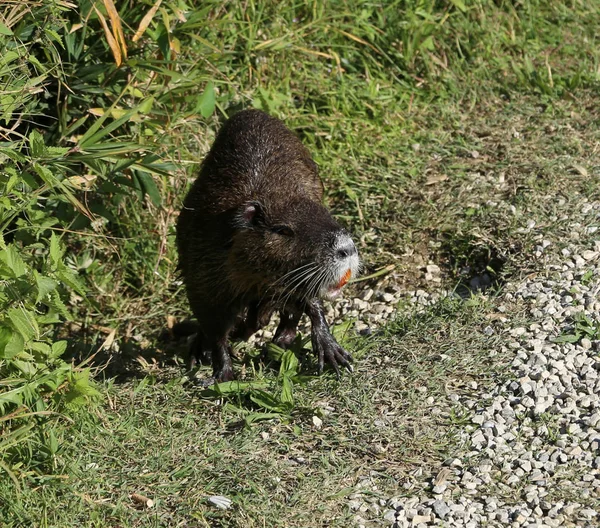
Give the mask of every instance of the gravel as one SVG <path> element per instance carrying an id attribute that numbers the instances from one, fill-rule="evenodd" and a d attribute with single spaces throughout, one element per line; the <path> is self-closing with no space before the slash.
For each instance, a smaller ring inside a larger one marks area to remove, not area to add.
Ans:
<path id="1" fill-rule="evenodd" d="M 400 483 L 399 496 L 381 501 L 374 510 L 373 503 L 360 501 L 361 494 L 353 496 L 356 526 L 382 525 L 396 528 L 438 526 L 455 527 L 600 527 L 600 340 L 600 240 L 590 240 L 588 235 L 600 224 L 600 203 L 582 203 L 579 210 L 582 221 L 569 226 L 570 238 L 554 240 L 548 233 L 541 235 L 535 250 L 539 272 L 508 282 L 497 300 L 500 325 L 486 329 L 489 336 L 498 331 L 503 336 L 502 357 L 510 357 L 506 378 L 490 389 L 473 382 L 472 389 L 479 390 L 478 397 L 449 394 L 448 399 L 458 412 L 470 414 L 472 420 L 460 430 L 459 452 L 454 454 L 432 476 L 420 471 L 417 475 L 420 484 L 407 491 Z M 368 289 L 357 299 L 340 302 L 331 314 L 337 318 L 358 317 L 357 330 L 364 333 L 393 315 L 384 307 L 402 300 L 421 307 L 430 304 L 448 292 L 431 295 L 424 291 L 383 295 Z M 430 263 L 425 270 L 429 280 L 436 277 L 440 269 Z M 576 321 L 584 315 L 592 324 L 579 323 L 579 332 Z"/>

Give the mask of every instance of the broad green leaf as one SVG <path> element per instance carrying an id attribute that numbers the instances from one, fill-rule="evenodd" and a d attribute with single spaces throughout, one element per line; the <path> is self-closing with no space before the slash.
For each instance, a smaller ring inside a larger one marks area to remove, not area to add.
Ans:
<path id="1" fill-rule="evenodd" d="M 9 359 L 13 358 L 24 351 L 25 341 L 23 337 L 20 333 L 14 332 L 13 333 L 0 356 L 5 359 Z"/>
<path id="2" fill-rule="evenodd" d="M 52 266 L 57 267 L 62 261 L 63 251 L 60 246 L 60 237 L 53 232 L 51 235 L 50 242 L 49 253 L 51 260 Z"/>
<path id="3" fill-rule="evenodd" d="M 46 151 L 49 156 L 56 157 L 63 157 L 72 149 L 65 147 L 47 147 Z"/>
<path id="4" fill-rule="evenodd" d="M 38 341 L 34 341 L 34 342 L 29 343 L 28 347 L 32 350 L 38 352 L 42 353 L 45 356 L 50 356 L 50 355 L 52 351 L 51 346 L 46 343 Z"/>
<path id="5" fill-rule="evenodd" d="M 47 35 L 51 37 L 54 41 L 58 42 L 63 49 L 64 49 L 64 44 L 63 44 L 61 36 L 54 30 L 50 28 L 45 28 L 44 30 Z"/>
<path id="6" fill-rule="evenodd" d="M 29 136 L 29 142 L 31 154 L 32 157 L 36 158 L 43 157 L 46 152 L 46 148 L 43 137 L 37 130 L 33 130 Z"/>
<path id="7" fill-rule="evenodd" d="M 298 360 L 292 350 L 286 350 L 283 354 L 281 358 L 280 375 L 286 376 L 292 376 L 298 373 Z"/>
<path id="8" fill-rule="evenodd" d="M 38 72 L 45 72 L 48 70 L 47 69 L 33 54 L 29 54 L 27 58 L 27 60 L 39 70 Z"/>
<path id="9" fill-rule="evenodd" d="M 339 343 L 343 342 L 351 328 L 354 326 L 354 321 L 349 320 L 334 326 L 331 330 L 332 334 Z"/>
<path id="10" fill-rule="evenodd" d="M 93 386 L 89 379 L 89 369 L 84 370 L 73 374 L 72 382 L 70 383 L 68 392 L 64 395 L 64 399 L 68 404 L 77 406 L 85 403 L 91 399 L 95 399 L 101 396 L 100 392 Z"/>
<path id="11" fill-rule="evenodd" d="M 11 308 L 6 312 L 9 318 L 14 327 L 23 337 L 27 341 L 34 339 L 38 339 L 40 332 L 34 314 L 30 311 L 24 308 Z"/>
<path id="12" fill-rule="evenodd" d="M 68 311 L 64 312 L 60 309 L 56 307 L 56 303 L 54 299 L 52 293 L 49 298 L 45 303 L 50 306 L 56 310 L 57 312 L 51 311 L 46 314 L 41 315 L 37 316 L 38 324 L 42 325 L 49 324 L 53 324 L 61 322 L 59 314 L 66 318 L 70 318 L 69 317 Z M 63 308 L 66 310 L 66 307 Z"/>
<path id="13" fill-rule="evenodd" d="M 268 410 L 279 412 L 286 412 L 280 401 L 270 394 L 265 391 L 261 390 L 256 390 L 251 393 L 250 399 L 259 406 Z"/>
<path id="14" fill-rule="evenodd" d="M 567 334 L 556 337 L 551 339 L 552 342 L 561 344 L 562 343 L 575 343 L 581 339 L 581 334 L 579 333 L 575 333 L 577 334 Z"/>
<path id="15" fill-rule="evenodd" d="M 46 447 L 51 454 L 54 455 L 58 452 L 60 446 L 55 434 L 53 430 L 49 428 L 45 444 Z"/>
<path id="16" fill-rule="evenodd" d="M 242 393 L 248 390 L 255 389 L 263 389 L 268 387 L 268 383 L 264 382 L 252 382 L 230 381 L 231 382 L 216 383 L 201 393 L 205 396 L 209 396 L 216 397 Z"/>
<path id="17" fill-rule="evenodd" d="M 13 35 L 13 33 L 7 26 L 0 22 L 0 35 L 11 36 Z"/>
<path id="18" fill-rule="evenodd" d="M 274 361 L 281 362 L 282 357 L 285 352 L 285 350 L 271 342 L 266 344 L 266 350 L 267 358 Z"/>
<path id="19" fill-rule="evenodd" d="M 37 163 L 33 163 L 33 167 L 36 172 L 45 183 L 52 188 L 56 186 L 59 182 L 52 172 L 46 167 Z"/>
<path id="20" fill-rule="evenodd" d="M 67 346 L 67 341 L 61 340 L 62 341 L 57 341 L 52 344 L 52 348 L 51 357 L 54 358 L 58 358 L 62 356 L 66 350 Z"/>
<path id="21" fill-rule="evenodd" d="M 0 405 L 8 403 L 8 404 L 21 405 L 23 404 L 23 386 L 18 388 L 7 392 L 0 393 Z M 5 442 L 4 437 L 3 440 L 0 444 L 0 449 L 3 450 L 7 449 L 10 445 L 10 443 Z M 29 427 L 33 427 L 35 424 L 31 423 Z"/>
<path id="22" fill-rule="evenodd" d="M 433 37 L 429 36 L 422 42 L 421 47 L 428 50 L 433 51 L 435 48 Z"/>
<path id="23" fill-rule="evenodd" d="M 20 277 L 26 274 L 27 270 L 25 264 L 17 250 L 14 245 L 11 244 L 1 251 L 0 252 L 0 258 L 8 267 L 12 272 L 14 278 Z"/>
<path id="24" fill-rule="evenodd" d="M 595 270 L 591 269 L 587 271 L 586 271 L 581 278 L 581 282 L 585 285 L 586 284 L 591 280 L 594 275 L 594 271 Z"/>
<path id="25" fill-rule="evenodd" d="M 28 376 L 32 376 L 40 369 L 45 368 L 45 365 L 36 363 L 31 361 L 26 361 L 14 359 L 11 363 L 24 374 Z"/>
<path id="26" fill-rule="evenodd" d="M 73 290 L 81 295 L 86 295 L 86 291 L 85 286 L 81 283 L 76 275 L 68 269 L 64 268 L 65 269 L 60 269 L 55 272 L 56 277 L 66 284 Z"/>
<path id="27" fill-rule="evenodd" d="M 283 378 L 282 390 L 280 398 L 283 403 L 288 404 L 290 408 L 294 406 L 293 389 L 293 385 L 288 375 L 284 375 Z"/>
<path id="28" fill-rule="evenodd" d="M 136 171 L 135 174 L 139 181 L 142 188 L 143 192 L 149 196 L 153 204 L 157 206 L 161 205 L 161 195 L 159 190 L 154 180 L 151 175 L 143 171 Z"/>
<path id="29" fill-rule="evenodd" d="M 251 413 L 245 417 L 244 422 L 248 426 L 256 422 L 274 419 L 281 419 L 280 414 L 272 413 Z"/>
<path id="30" fill-rule="evenodd" d="M 212 82 L 208 82 L 206 87 L 203 93 L 198 99 L 196 106 L 195 111 L 200 113 L 204 118 L 208 118 L 214 113 L 215 107 L 215 95 L 214 86 Z"/>
<path id="31" fill-rule="evenodd" d="M 5 192 L 8 194 L 19 182 L 20 184 L 20 178 L 18 174 L 11 174 L 5 186 Z M 14 169 L 6 167 L 5 170 L 8 173 L 12 172 Z"/>
<path id="32" fill-rule="evenodd" d="M 57 287 L 57 282 L 50 278 L 39 274 L 35 269 L 33 273 L 36 282 L 37 290 L 36 303 L 38 303 L 44 299 L 47 295 Z"/>
<path id="33" fill-rule="evenodd" d="M 141 114 L 148 114 L 151 110 L 154 103 L 154 99 L 153 97 L 149 97 L 145 99 L 138 105 L 138 109 Z"/>
<path id="34" fill-rule="evenodd" d="M 0 153 L 5 156 L 16 162 L 25 163 L 29 160 L 29 158 L 13 149 L 8 148 L 4 147 L 0 147 Z"/>
<path id="35" fill-rule="evenodd" d="M 466 12 L 467 9 L 465 5 L 462 0 L 450 0 L 451 3 L 462 12 Z"/>
<path id="36" fill-rule="evenodd" d="M 12 328 L 6 327 L 0 327 L 0 359 L 9 359 L 4 354 L 5 348 L 9 342 L 13 334 Z"/>

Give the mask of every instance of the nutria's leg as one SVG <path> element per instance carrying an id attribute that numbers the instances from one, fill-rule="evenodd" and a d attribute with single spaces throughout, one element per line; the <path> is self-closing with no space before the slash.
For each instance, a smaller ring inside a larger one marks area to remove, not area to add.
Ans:
<path id="1" fill-rule="evenodd" d="M 230 335 L 231 340 L 246 340 L 261 328 L 267 325 L 273 312 L 273 308 L 267 303 L 262 304 L 256 301 L 250 304 L 245 318 L 239 321 Z"/>
<path id="2" fill-rule="evenodd" d="M 196 333 L 193 337 L 189 345 L 187 364 L 188 370 L 192 370 L 199 362 L 202 364 L 207 364 L 211 357 L 211 350 L 205 346 L 205 339 L 202 333 L 198 329 Z"/>
<path id="3" fill-rule="evenodd" d="M 231 348 L 228 343 L 227 337 L 225 337 L 214 341 L 212 349 L 212 354 L 213 376 L 215 380 L 220 382 L 231 381 L 234 379 L 233 370 L 230 354 L 231 352 Z"/>
<path id="4" fill-rule="evenodd" d="M 305 306 L 305 311 L 310 318 L 312 327 L 311 338 L 313 349 L 318 356 L 318 362 L 319 374 L 323 371 L 325 360 L 332 366 L 339 378 L 340 374 L 338 365 L 341 365 L 351 372 L 354 370 L 350 364 L 352 357 L 337 342 L 330 331 L 325 318 L 323 306 L 320 300 L 316 299 L 307 302 Z"/>
<path id="5" fill-rule="evenodd" d="M 213 377 L 218 381 L 230 381 L 234 379 L 231 359 L 230 354 L 231 348 L 228 342 L 228 337 L 234 326 L 234 323 L 239 312 L 239 308 L 234 304 L 220 310 L 215 310 L 214 306 L 197 305 L 193 307 L 194 314 L 199 322 L 203 337 L 200 342 L 197 340 L 195 351 L 204 354 L 205 351 L 210 351 L 210 355 L 213 368 Z"/>
<path id="6" fill-rule="evenodd" d="M 246 316 L 244 318 L 240 318 L 236 323 L 234 328 L 230 334 L 230 340 L 246 340 L 259 329 L 258 318 L 258 303 L 253 303 L 249 305 Z"/>
<path id="7" fill-rule="evenodd" d="M 285 309 L 280 312 L 280 322 L 276 330 L 273 342 L 282 348 L 287 349 L 292 344 L 296 337 L 297 333 L 297 328 L 302 312 L 301 310 L 295 310 Z"/>

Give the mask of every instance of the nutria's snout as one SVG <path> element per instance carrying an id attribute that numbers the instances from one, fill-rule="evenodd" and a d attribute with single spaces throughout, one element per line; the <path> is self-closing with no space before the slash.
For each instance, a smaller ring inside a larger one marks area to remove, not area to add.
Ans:
<path id="1" fill-rule="evenodd" d="M 342 289 L 350 279 L 356 278 L 360 270 L 360 260 L 358 254 L 357 248 L 349 234 L 344 231 L 338 232 L 333 240 L 332 247 L 333 258 L 331 266 L 331 272 L 328 279 L 320 290 L 320 297 L 330 300 L 332 300 L 339 296 Z"/>

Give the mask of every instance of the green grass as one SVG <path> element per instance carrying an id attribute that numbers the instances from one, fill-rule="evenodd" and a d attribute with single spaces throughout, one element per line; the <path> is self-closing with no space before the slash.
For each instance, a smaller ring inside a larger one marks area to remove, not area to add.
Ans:
<path id="1" fill-rule="evenodd" d="M 138 44 L 130 44 L 129 64 L 117 70 L 102 34 L 77 52 L 82 34 L 76 30 L 68 43 L 60 105 L 43 98 L 34 99 L 47 144 L 72 147 L 72 137 L 90 130 L 89 108 L 125 110 L 153 102 L 141 114 L 110 133 L 85 156 L 56 161 L 69 175 L 94 174 L 97 180 L 89 191 L 77 193 L 94 216 L 90 219 L 59 199 L 46 204 L 69 246 L 66 262 L 87 283 L 88 297 L 72 295 L 68 304 L 74 321 L 60 329 L 77 361 L 88 359 L 108 337 L 112 341 L 95 358 L 96 378 L 106 398 L 98 409 L 81 409 L 51 425 L 57 451 L 46 466 L 13 468 L 22 489 L 0 471 L 0 523 L 4 526 L 348 526 L 354 516 L 346 504 L 367 477 L 372 499 L 414 493 L 412 471 L 432 471 L 459 447 L 455 431 L 470 419 L 455 410 L 447 395 L 470 392 L 469 381 L 491 386 L 505 372 L 494 298 L 476 297 L 467 302 L 446 300 L 420 314 L 399 305 L 397 319 L 375 336 L 349 338 L 356 357 L 356 372 L 338 382 L 329 375 L 294 384 L 295 405 L 278 419 L 244 426 L 244 418 L 259 410 L 243 393 L 221 400 L 209 399 L 184 378 L 180 350 L 167 350 L 158 338 L 169 314 L 181 319 L 190 315 L 183 290 L 177 281 L 173 225 L 185 191 L 226 113 L 251 105 L 271 111 L 299 133 L 319 163 L 333 213 L 356 234 L 368 273 L 390 264 L 396 267 L 379 285 L 399 284 L 405 289 L 431 289 L 422 269 L 431 260 L 442 267 L 443 286 L 451 287 L 497 261 L 500 278 L 519 275 L 537 266 L 530 256 L 541 235 L 549 231 L 558 241 L 570 225 L 559 213 L 558 199 L 575 206 L 584 198 L 598 198 L 599 66 L 600 7 L 595 2 L 464 2 L 389 2 L 203 2 L 180 19 L 176 2 L 165 2 Z M 276 387 L 277 368 L 261 359 L 235 365 L 240 376 Z M 121 9 L 125 32 L 130 38 L 151 3 L 138 3 L 134 10 Z M 233 500 L 232 510 L 220 511 L 207 502 L 210 495 L 224 495 Z M 136 492 L 155 500 L 153 509 L 138 510 L 129 497 Z M 74 121 L 87 116 L 80 129 L 69 130 Z M 33 236 L 43 228 L 18 227 Z M 491 323 L 497 332 L 490 337 L 482 332 Z M 324 421 L 321 430 L 313 426 L 313 415 Z M 123 165 L 145 159 L 142 169 Z M 533 218 L 539 228 L 524 229 Z M 377 525 L 377 513 L 364 513 Z"/>
<path id="2" fill-rule="evenodd" d="M 347 496 L 360 491 L 356 486 L 360 478 L 371 477 L 380 489 L 374 496 L 385 498 L 402 492 L 396 489 L 416 469 L 433 467 L 452 444 L 456 420 L 445 392 L 462 393 L 473 378 L 483 384 L 499 374 L 481 360 L 497 347 L 498 337 L 488 337 L 480 330 L 488 324 L 483 314 L 489 309 L 482 297 L 466 305 L 460 301 L 448 301 L 420 315 L 407 316 L 390 325 L 382 336 L 353 343 L 357 352 L 357 371 L 339 383 L 330 377 L 319 378 L 296 391 L 297 409 L 289 420 L 267 422 L 246 428 L 233 407 L 201 399 L 199 390 L 183 384 L 175 369 L 161 375 L 169 381 L 145 380 L 108 384 L 107 406 L 96 414 L 80 413 L 60 440 L 63 448 L 56 458 L 56 476 L 37 489 L 28 488 L 18 495 L 0 487 L 3 498 L 10 499 L 14 525 L 26 525 L 40 518 L 50 526 L 130 525 L 135 526 L 193 525 L 208 526 L 341 526 L 351 518 L 345 507 Z M 150 511 L 136 511 L 129 497 L 134 492 L 151 497 L 157 505 Z M 206 499 L 212 495 L 225 495 L 234 502 L 231 511 L 214 510 Z M 313 425 L 312 416 L 321 416 L 323 424 L 319 430 Z M 436 400 L 433 406 L 424 400 L 431 396 Z M 63 508 L 49 507 L 58 501 Z"/>

